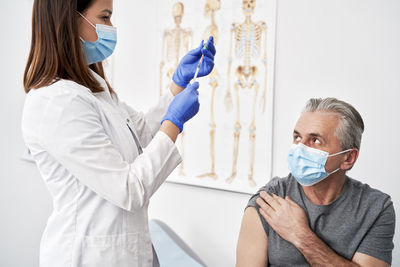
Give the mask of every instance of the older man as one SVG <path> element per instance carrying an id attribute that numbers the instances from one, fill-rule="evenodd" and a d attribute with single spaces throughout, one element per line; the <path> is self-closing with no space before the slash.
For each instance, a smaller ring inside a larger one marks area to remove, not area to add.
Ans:
<path id="1" fill-rule="evenodd" d="M 364 125 L 360 114 L 349 104 L 334 98 L 309 100 L 295 127 L 293 134 L 293 143 L 288 156 L 289 175 L 284 178 L 274 178 L 255 195 L 251 198 L 244 213 L 237 248 L 237 266 L 253 267 L 260 266 L 341 266 L 387 266 L 391 265 L 395 222 L 395 213 L 390 196 L 356 180 L 346 176 L 346 172 L 352 168 L 358 157 Z"/>

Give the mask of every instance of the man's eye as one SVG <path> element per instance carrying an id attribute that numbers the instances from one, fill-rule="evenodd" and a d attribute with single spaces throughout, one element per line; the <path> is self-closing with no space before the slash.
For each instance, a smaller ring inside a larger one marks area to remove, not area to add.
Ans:
<path id="1" fill-rule="evenodd" d="M 109 18 L 109 16 L 103 16 L 102 18 L 106 23 Z"/>
<path id="2" fill-rule="evenodd" d="M 321 144 L 320 140 L 316 138 L 313 140 L 315 144 Z"/>
<path id="3" fill-rule="evenodd" d="M 295 142 L 300 141 L 301 137 L 300 139 L 300 136 L 294 136 L 294 141 L 297 141 Z"/>

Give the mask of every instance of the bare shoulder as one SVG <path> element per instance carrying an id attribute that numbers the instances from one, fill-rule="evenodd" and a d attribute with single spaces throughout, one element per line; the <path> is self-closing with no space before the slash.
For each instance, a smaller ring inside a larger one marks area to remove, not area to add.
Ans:
<path id="1" fill-rule="evenodd" d="M 238 242 L 236 260 L 237 258 L 236 267 L 245 266 L 265 266 L 267 261 L 268 261 L 267 254 L 268 238 L 263 227 L 259 216 L 256 208 L 252 207 L 248 207 L 245 211 L 243 216 Z"/>

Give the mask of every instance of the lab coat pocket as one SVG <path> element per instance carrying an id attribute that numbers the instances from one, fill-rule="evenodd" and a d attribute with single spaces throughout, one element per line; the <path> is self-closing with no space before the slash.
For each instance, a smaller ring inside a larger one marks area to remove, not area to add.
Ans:
<path id="1" fill-rule="evenodd" d="M 145 266 L 151 266 L 152 258 L 152 254 L 149 254 L 149 251 L 152 252 L 151 247 L 151 243 L 146 241 L 143 233 L 129 233 L 129 234 L 98 236 L 86 236 L 84 239 L 82 255 L 82 266 L 89 267 L 101 267 L 116 266 L 120 267 Z"/>

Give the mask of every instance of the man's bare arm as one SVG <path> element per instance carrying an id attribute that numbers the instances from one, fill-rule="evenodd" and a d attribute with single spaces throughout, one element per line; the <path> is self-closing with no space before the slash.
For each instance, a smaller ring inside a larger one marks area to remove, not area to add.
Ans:
<path id="1" fill-rule="evenodd" d="M 356 263 L 360 266 L 365 267 L 369 266 L 380 267 L 388 267 L 391 265 L 387 263 L 386 262 L 376 258 L 363 253 L 357 252 L 356 252 L 353 257 L 352 261 Z"/>
<path id="2" fill-rule="evenodd" d="M 245 211 L 243 217 L 238 241 L 236 253 L 236 267 L 246 267 L 250 266 L 255 267 L 263 267 L 267 266 L 268 259 L 267 252 L 268 242 L 268 238 L 263 227 L 259 216 L 256 209 L 253 207 L 248 207 Z"/>

